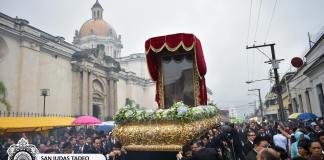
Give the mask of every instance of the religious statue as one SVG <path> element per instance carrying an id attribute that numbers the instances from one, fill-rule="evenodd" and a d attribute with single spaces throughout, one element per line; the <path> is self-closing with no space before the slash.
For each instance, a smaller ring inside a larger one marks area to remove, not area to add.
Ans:
<path id="1" fill-rule="evenodd" d="M 185 104 L 191 106 L 206 105 L 207 101 L 207 93 L 204 76 L 206 73 L 206 66 L 200 40 L 192 34 L 178 33 L 180 34 L 175 34 L 151 38 L 146 41 L 145 45 L 147 62 L 150 75 L 153 80 L 156 81 L 156 101 L 161 109 L 167 109 L 175 103 L 181 101 Z"/>

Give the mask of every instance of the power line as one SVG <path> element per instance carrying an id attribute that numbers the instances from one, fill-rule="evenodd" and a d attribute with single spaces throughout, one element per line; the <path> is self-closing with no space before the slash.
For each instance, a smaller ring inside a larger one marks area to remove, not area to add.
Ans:
<path id="1" fill-rule="evenodd" d="M 248 46 L 250 33 L 251 23 L 252 7 L 253 2 L 254 1 L 250 0 L 250 7 L 249 11 L 248 26 L 247 35 L 246 42 L 246 46 L 247 44 Z M 249 54 L 246 55 L 248 56 L 246 56 L 247 72 L 247 79 L 250 79 L 250 71 L 249 67 L 250 69 L 249 60 Z M 249 52 L 246 50 L 247 54 Z"/>
<path id="2" fill-rule="evenodd" d="M 265 42 L 266 43 L 270 30 L 273 18 L 277 4 L 277 0 L 276 0 L 273 8 L 270 20 L 268 28 L 266 33 Z"/>
<path id="3" fill-rule="evenodd" d="M 255 79 L 255 72 L 257 71 L 254 69 L 258 67 L 255 67 L 256 65 L 255 66 L 256 62 L 255 58 L 256 60 L 255 55 L 255 50 L 253 50 L 252 57 L 252 63 L 251 76 L 252 79 Z"/>
<path id="4" fill-rule="evenodd" d="M 248 55 L 247 53 L 246 58 L 247 72 L 247 79 L 249 80 L 250 79 L 249 66 L 249 55 L 248 57 L 249 53 Z"/>
<path id="5" fill-rule="evenodd" d="M 256 42 L 256 37 L 259 25 L 259 21 L 260 17 L 261 13 L 260 15 L 262 4 L 262 0 L 260 0 L 260 3 L 258 12 L 258 16 L 257 20 L 255 33 L 254 36 L 254 42 Z"/>
<path id="6" fill-rule="evenodd" d="M 251 21 L 252 7 L 253 2 L 254 1 L 250 0 L 250 8 L 249 12 L 248 27 L 247 36 L 246 41 L 246 45 L 248 45 L 249 41 L 249 37 L 251 25 Z"/>

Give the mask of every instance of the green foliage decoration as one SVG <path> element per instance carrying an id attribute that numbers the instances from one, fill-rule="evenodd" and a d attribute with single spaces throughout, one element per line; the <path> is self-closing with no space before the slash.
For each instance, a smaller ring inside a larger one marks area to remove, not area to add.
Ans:
<path id="1" fill-rule="evenodd" d="M 163 109 L 149 110 L 138 109 L 135 104 L 131 104 L 127 105 L 119 110 L 113 118 L 115 122 L 115 123 L 120 124 L 131 123 L 154 122 L 166 122 L 170 121 L 175 122 L 189 122 L 208 118 L 212 117 L 216 115 L 219 115 L 219 110 L 215 105 L 211 105 L 192 107 L 186 105 L 182 102 L 178 102 L 174 104 L 174 105 L 167 109 Z"/>

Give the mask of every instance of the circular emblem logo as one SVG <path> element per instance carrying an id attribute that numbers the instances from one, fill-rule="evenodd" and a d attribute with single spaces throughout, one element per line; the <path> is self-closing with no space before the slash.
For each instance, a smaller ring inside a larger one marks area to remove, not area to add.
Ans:
<path id="1" fill-rule="evenodd" d="M 19 151 L 21 152 L 16 153 L 13 158 L 15 160 L 33 160 L 33 159 L 29 153 L 24 151 Z"/>
<path id="2" fill-rule="evenodd" d="M 36 154 L 40 153 L 39 152 L 37 148 L 33 145 L 32 144 L 28 144 L 28 142 L 26 139 L 22 138 L 17 142 L 19 143 L 15 144 L 14 144 L 9 147 L 7 151 L 8 155 L 8 160 L 36 160 Z"/>

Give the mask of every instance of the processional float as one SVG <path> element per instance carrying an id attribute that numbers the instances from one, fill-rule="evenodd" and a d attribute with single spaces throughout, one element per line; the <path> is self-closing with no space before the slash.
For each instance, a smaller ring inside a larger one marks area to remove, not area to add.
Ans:
<path id="1" fill-rule="evenodd" d="M 127 106 L 119 110 L 115 117 L 117 125 L 113 132 L 114 136 L 118 138 L 128 151 L 143 152 L 172 152 L 181 150 L 182 146 L 187 143 L 205 133 L 210 128 L 219 122 L 218 109 L 214 106 L 207 105 L 207 91 L 205 81 L 205 76 L 207 69 L 200 41 L 195 35 L 180 33 L 175 34 L 151 38 L 145 42 L 145 48 L 147 64 L 150 76 L 156 83 L 156 94 L 155 99 L 158 104 L 159 109 L 152 111 L 139 110 L 132 106 Z"/>

